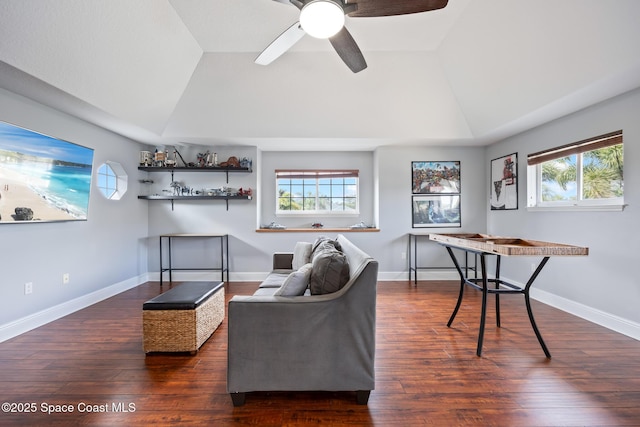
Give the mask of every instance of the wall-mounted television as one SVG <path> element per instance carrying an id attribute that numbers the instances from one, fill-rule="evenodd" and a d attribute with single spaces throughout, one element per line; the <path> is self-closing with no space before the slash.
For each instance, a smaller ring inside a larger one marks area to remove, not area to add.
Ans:
<path id="1" fill-rule="evenodd" d="M 89 148 L 48 136 L 0 121 L 0 224 L 63 221 L 87 221 L 92 176 L 93 150 Z"/>

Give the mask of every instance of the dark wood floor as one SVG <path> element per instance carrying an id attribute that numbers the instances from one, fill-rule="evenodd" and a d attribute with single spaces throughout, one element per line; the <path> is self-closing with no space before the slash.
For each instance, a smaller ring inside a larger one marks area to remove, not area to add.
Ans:
<path id="1" fill-rule="evenodd" d="M 406 426 L 422 425 L 543 426 L 591 426 L 640 425 L 640 342 L 533 301 L 534 312 L 553 358 L 546 359 L 529 325 L 522 297 L 515 295 L 502 297 L 502 328 L 496 329 L 493 309 L 489 316 L 482 359 L 475 356 L 480 294 L 469 291 L 452 329 L 445 326 L 458 294 L 456 282 L 420 282 L 416 288 L 408 282 L 379 282 L 377 330 L 376 390 L 372 392 L 368 406 L 358 406 L 352 393 L 249 393 L 245 407 L 234 408 L 226 391 L 226 353 L 227 327 L 226 320 L 196 355 L 143 355 L 142 346 L 141 304 L 159 293 L 158 283 L 145 284 L 47 325 L 0 344 L 0 401 L 9 403 L 9 409 L 23 412 L 0 412 L 0 425 L 164 425 L 171 424 L 220 426 L 229 425 L 283 426 L 288 425 L 351 425 Z M 227 296 L 252 293 L 256 283 L 233 283 L 227 287 Z M 47 410 L 73 409 L 74 413 L 42 413 Z"/>

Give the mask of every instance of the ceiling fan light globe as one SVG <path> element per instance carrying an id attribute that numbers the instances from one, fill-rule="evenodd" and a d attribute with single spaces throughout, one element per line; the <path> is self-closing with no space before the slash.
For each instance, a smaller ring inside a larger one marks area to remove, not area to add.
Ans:
<path id="1" fill-rule="evenodd" d="M 302 9 L 300 13 L 300 24 L 304 31 L 312 37 L 324 39 L 331 37 L 339 32 L 343 28 L 345 21 L 345 17 L 344 12 L 341 6 L 332 0 L 315 0 L 306 4 Z"/>

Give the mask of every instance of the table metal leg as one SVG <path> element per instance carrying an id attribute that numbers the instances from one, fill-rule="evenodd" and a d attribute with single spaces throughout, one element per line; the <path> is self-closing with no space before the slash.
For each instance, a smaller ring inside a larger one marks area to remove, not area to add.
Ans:
<path id="1" fill-rule="evenodd" d="M 172 284 L 172 252 L 171 243 L 172 239 L 170 235 L 168 238 L 168 264 L 169 278 L 169 282 L 171 286 Z"/>
<path id="2" fill-rule="evenodd" d="M 486 318 L 486 308 L 488 289 L 488 282 L 486 272 L 486 264 L 485 255 L 484 253 L 480 255 L 481 264 L 482 286 L 482 300 L 481 315 L 478 338 L 477 348 L 476 352 L 477 356 L 481 356 L 482 350 L 484 333 Z"/>
<path id="3" fill-rule="evenodd" d="M 414 256 L 413 262 L 414 282 L 414 283 L 417 287 L 417 269 L 418 271 L 417 262 L 417 240 L 418 240 L 417 236 L 414 236 L 413 239 L 414 246 L 413 251 L 413 258 Z"/>
<path id="4" fill-rule="evenodd" d="M 454 264 L 454 265 L 460 276 L 460 289 L 458 299 L 455 307 L 453 311 L 447 324 L 448 327 L 450 327 L 453 321 L 456 316 L 461 304 L 463 298 L 465 283 L 465 278 L 460 267 L 458 262 L 451 248 L 446 247 L 447 250 Z"/>
<path id="5" fill-rule="evenodd" d="M 530 322 L 536 336 L 547 358 L 551 359 L 551 355 L 548 349 L 536 324 L 533 314 L 530 302 L 530 298 L 529 294 L 530 288 L 533 283 L 542 269 L 545 265 L 549 259 L 549 257 L 544 257 L 530 278 L 522 291 L 524 295 L 527 310 Z"/>
<path id="6" fill-rule="evenodd" d="M 163 285 L 163 265 L 162 246 L 162 236 L 160 236 L 159 239 L 159 246 L 160 266 L 160 287 L 164 286 Z"/>
<path id="7" fill-rule="evenodd" d="M 495 282 L 495 289 L 500 289 L 500 269 L 501 257 L 499 254 L 496 261 Z M 500 316 L 500 296 L 497 291 L 495 295 L 496 313 L 496 323 L 497 327 L 501 327 Z"/>

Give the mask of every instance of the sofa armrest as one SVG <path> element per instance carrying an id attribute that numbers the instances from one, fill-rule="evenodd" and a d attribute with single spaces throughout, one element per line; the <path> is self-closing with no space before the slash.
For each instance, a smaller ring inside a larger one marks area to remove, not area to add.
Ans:
<path id="1" fill-rule="evenodd" d="M 292 270 L 293 252 L 277 252 L 273 254 L 273 270 Z"/>

